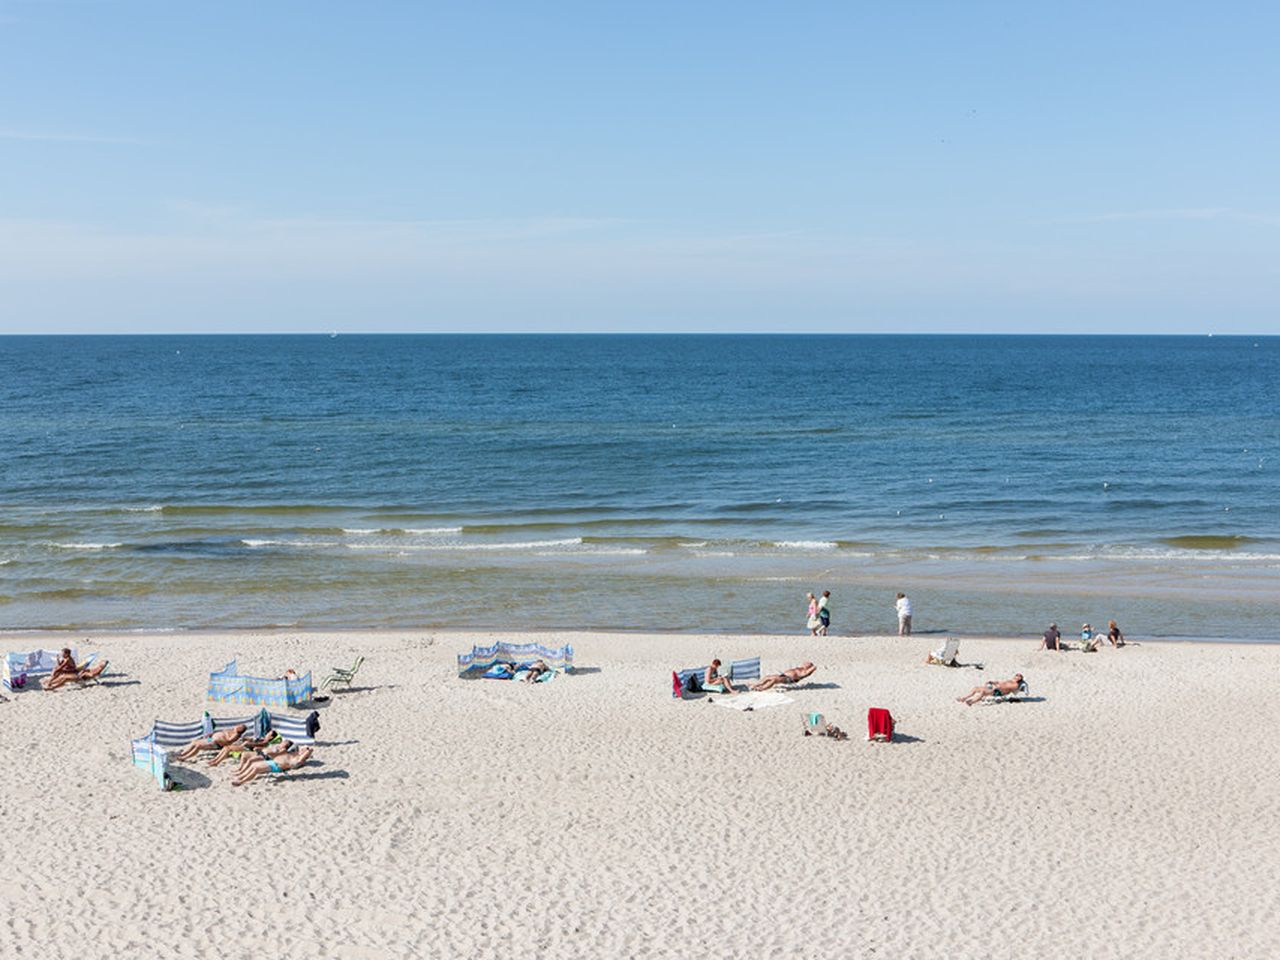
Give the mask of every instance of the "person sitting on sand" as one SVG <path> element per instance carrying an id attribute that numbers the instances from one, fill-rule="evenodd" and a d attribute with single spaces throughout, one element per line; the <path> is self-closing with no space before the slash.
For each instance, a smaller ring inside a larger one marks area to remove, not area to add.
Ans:
<path id="1" fill-rule="evenodd" d="M 1119 629 L 1116 622 L 1113 618 L 1108 625 L 1109 627 L 1107 637 L 1113 647 L 1117 647 L 1125 645 L 1125 640 L 1123 635 Z"/>
<path id="2" fill-rule="evenodd" d="M 527 672 L 524 680 L 529 683 L 536 682 L 540 676 L 551 671 L 551 669 L 544 660 L 538 659 L 527 667 Z"/>
<path id="3" fill-rule="evenodd" d="M 766 676 L 750 687 L 751 691 L 762 691 L 770 689 L 774 686 L 780 684 L 788 685 L 796 684 L 810 676 L 816 671 L 816 666 L 811 662 L 806 662 L 800 666 L 783 671 L 782 673 Z"/>
<path id="4" fill-rule="evenodd" d="M 69 648 L 63 648 L 56 660 L 51 674 L 42 684 L 43 689 L 48 690 L 56 689 L 78 675 L 79 669 L 73 657 Z"/>
<path id="5" fill-rule="evenodd" d="M 186 745 L 173 759 L 180 761 L 185 761 L 203 752 L 220 750 L 228 745 L 236 742 L 242 738 L 247 728 L 245 724 L 238 724 L 233 727 L 215 732 L 206 739 L 197 739 Z"/>
<path id="6" fill-rule="evenodd" d="M 1060 651 L 1065 649 L 1065 645 L 1061 642 L 1061 635 L 1055 622 L 1051 623 L 1048 629 L 1044 632 L 1041 649 Z"/>
<path id="7" fill-rule="evenodd" d="M 998 694 L 1009 695 L 1017 692 L 1023 682 L 1023 674 L 1017 673 L 1012 679 L 1003 681 L 991 681 L 979 686 L 975 687 L 964 697 L 956 698 L 958 701 L 970 706 L 981 700 Z"/>
<path id="8" fill-rule="evenodd" d="M 279 735 L 272 729 L 268 729 L 262 738 L 248 736 L 247 733 L 234 741 L 221 747 L 217 755 L 209 763 L 210 767 L 219 765 L 234 752 L 250 752 L 260 750 L 279 740 Z"/>
<path id="9" fill-rule="evenodd" d="M 718 686 L 722 687 L 724 693 L 733 694 L 737 692 L 728 677 L 720 674 L 721 660 L 713 659 L 704 673 L 702 684 L 703 690 L 707 690 L 712 687 Z"/>
<path id="10" fill-rule="evenodd" d="M 264 775 L 294 770 L 302 766 L 310 759 L 314 751 L 310 746 L 297 751 L 283 752 L 274 758 L 257 759 L 250 762 L 247 767 L 232 780 L 232 786 L 244 785 Z"/>

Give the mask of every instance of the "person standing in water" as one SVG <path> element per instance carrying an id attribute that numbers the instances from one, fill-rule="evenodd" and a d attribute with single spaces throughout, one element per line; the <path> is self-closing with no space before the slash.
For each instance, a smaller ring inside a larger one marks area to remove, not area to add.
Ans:
<path id="1" fill-rule="evenodd" d="M 909 636 L 912 631 L 912 605 L 910 600 L 903 592 L 897 592 L 895 605 L 899 624 L 898 632 L 899 636 Z"/>
<path id="2" fill-rule="evenodd" d="M 808 602 L 807 615 L 807 626 L 812 636 L 817 636 L 817 632 L 821 622 L 818 617 L 818 604 L 814 594 L 810 591 L 807 595 Z"/>
<path id="3" fill-rule="evenodd" d="M 830 590 L 824 590 L 821 597 L 818 601 L 817 608 L 817 614 L 821 625 L 818 631 L 818 635 L 827 636 L 830 623 L 831 616 L 830 605 Z"/>

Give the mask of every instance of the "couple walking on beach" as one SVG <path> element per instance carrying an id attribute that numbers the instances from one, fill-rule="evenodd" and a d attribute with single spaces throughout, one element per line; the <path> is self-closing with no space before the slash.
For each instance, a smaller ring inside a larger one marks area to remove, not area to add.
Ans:
<path id="1" fill-rule="evenodd" d="M 812 592 L 807 594 L 808 604 L 808 613 L 807 626 L 812 636 L 826 636 L 830 625 L 830 590 L 822 592 L 821 598 L 816 598 Z"/>

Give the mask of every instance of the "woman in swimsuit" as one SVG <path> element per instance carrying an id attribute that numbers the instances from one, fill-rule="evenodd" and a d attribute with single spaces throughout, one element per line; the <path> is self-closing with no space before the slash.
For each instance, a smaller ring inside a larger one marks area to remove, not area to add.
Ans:
<path id="1" fill-rule="evenodd" d="M 244 785 L 265 774 L 277 774 L 296 769 L 305 764 L 313 754 L 313 748 L 307 747 L 295 752 L 282 752 L 274 758 L 265 758 L 252 760 L 244 771 L 238 774 L 232 781 L 233 786 Z"/>
<path id="2" fill-rule="evenodd" d="M 230 744 L 237 742 L 242 738 L 247 728 L 245 724 L 238 724 L 231 728 L 215 732 L 208 739 L 199 739 L 191 742 L 180 752 L 173 759 L 180 761 L 191 759 L 199 753 L 210 751 L 218 751 Z"/>
<path id="3" fill-rule="evenodd" d="M 1119 629 L 1115 620 L 1109 620 L 1108 639 L 1114 648 L 1126 644 L 1123 635 Z"/>
<path id="4" fill-rule="evenodd" d="M 721 661 L 714 658 L 704 673 L 702 685 L 704 690 L 716 686 L 721 686 L 726 694 L 733 694 L 737 692 L 731 683 L 728 677 L 720 674 Z"/>

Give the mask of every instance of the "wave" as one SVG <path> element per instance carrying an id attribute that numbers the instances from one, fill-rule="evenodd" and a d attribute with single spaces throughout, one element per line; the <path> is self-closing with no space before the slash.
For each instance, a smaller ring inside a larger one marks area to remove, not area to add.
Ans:
<path id="1" fill-rule="evenodd" d="M 44 541 L 42 545 L 65 550 L 98 551 L 118 548 L 123 546 L 122 542 L 99 543 L 87 543 L 73 542 L 67 543 L 48 541 Z"/>
<path id="2" fill-rule="evenodd" d="M 429 544 L 396 544 L 393 548 L 404 553 L 446 551 L 455 552 L 512 550 L 517 551 L 533 550 L 567 546 L 582 546 L 583 540 L 579 537 L 552 540 L 525 541 L 490 543 L 451 543 Z M 350 550 L 384 550 L 393 549 L 391 544 L 344 544 Z"/>
<path id="3" fill-rule="evenodd" d="M 809 550 L 833 550 L 838 548 L 839 544 L 834 541 L 822 541 L 801 540 L 797 541 L 772 541 L 764 545 L 784 549 Z"/>
<path id="4" fill-rule="evenodd" d="M 340 528 L 340 533 L 354 535 L 435 535 L 458 534 L 463 532 L 463 528 L 459 526 L 453 527 L 401 528 L 390 527 L 372 528 Z"/>
<path id="5" fill-rule="evenodd" d="M 160 512 L 165 508 L 160 505 L 148 505 L 150 506 L 138 507 L 124 507 L 122 512 L 133 513 Z"/>
<path id="6" fill-rule="evenodd" d="M 313 548 L 335 547 L 342 545 L 336 541 L 283 540 L 279 539 L 246 539 L 237 541 L 242 545 L 253 548 L 268 546 L 279 546 Z"/>
<path id="7" fill-rule="evenodd" d="M 1233 550 L 1248 543 L 1257 542 L 1257 538 L 1241 535 L 1184 535 L 1164 538 L 1159 541 L 1170 546 L 1193 550 Z"/>

